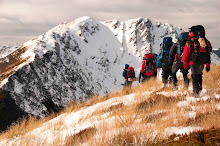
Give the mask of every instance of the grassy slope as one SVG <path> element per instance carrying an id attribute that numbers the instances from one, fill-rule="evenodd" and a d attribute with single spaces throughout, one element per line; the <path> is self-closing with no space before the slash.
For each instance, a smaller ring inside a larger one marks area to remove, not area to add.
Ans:
<path id="1" fill-rule="evenodd" d="M 73 102 L 68 109 L 61 112 L 60 114 L 66 114 L 75 112 L 110 99 L 132 93 L 136 93 L 135 98 L 135 103 L 127 105 L 123 103 L 120 103 L 98 110 L 88 117 L 80 119 L 81 123 L 89 119 L 94 120 L 95 117 L 102 119 L 102 115 L 108 113 L 108 118 L 115 117 L 110 127 L 108 123 L 103 121 L 101 126 L 84 129 L 78 133 L 67 137 L 64 142 L 58 138 L 53 141 L 54 144 L 67 144 L 65 145 L 84 143 L 91 145 L 101 145 L 106 144 L 113 145 L 120 144 L 118 145 L 135 144 L 141 145 L 152 144 L 170 144 L 170 142 L 177 143 L 184 141 L 192 143 L 205 143 L 208 141 L 200 139 L 196 135 L 202 135 L 206 137 L 206 139 L 214 139 L 210 141 L 216 143 L 219 137 L 220 119 L 220 111 L 217 110 L 216 105 L 220 103 L 220 99 L 215 96 L 220 93 L 219 84 L 220 70 L 220 66 L 217 66 L 208 73 L 204 73 L 204 86 L 207 90 L 206 94 L 210 97 L 210 99 L 193 102 L 180 107 L 178 103 L 184 103 L 189 98 L 188 94 L 180 94 L 181 92 L 175 95 L 171 88 L 161 88 L 161 83 L 155 80 L 151 80 L 142 86 L 137 87 L 116 92 L 104 97 L 94 97 L 83 103 L 79 103 Z M 54 115 L 45 119 L 38 120 L 32 117 L 28 120 L 24 119 L 19 124 L 15 124 L 12 126 L 5 132 L 0 135 L 0 139 L 12 138 L 18 135 L 23 135 L 29 131 L 38 127 L 43 123 L 56 116 Z M 168 127 L 201 127 L 204 129 L 210 131 L 202 131 L 181 137 L 176 141 L 173 140 L 178 136 L 171 136 L 167 141 L 163 139 L 167 137 L 164 133 Z M 52 127 L 58 131 L 62 129 L 62 122 L 60 122 Z M 197 113 L 194 117 L 190 118 L 186 116 L 191 112 Z M 150 96 L 146 97 L 144 93 L 146 91 L 151 91 Z M 213 129 L 217 132 L 213 135 L 208 133 L 212 133 Z M 163 93 L 171 93 L 173 94 L 166 95 Z M 22 141 L 28 144 L 28 141 Z"/>

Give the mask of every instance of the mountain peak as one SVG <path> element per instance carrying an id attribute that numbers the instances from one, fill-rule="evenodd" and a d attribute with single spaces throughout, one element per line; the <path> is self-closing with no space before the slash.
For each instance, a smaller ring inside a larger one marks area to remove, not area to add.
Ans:
<path id="1" fill-rule="evenodd" d="M 86 16 L 77 19 L 69 23 L 63 23 L 57 26 L 33 40 L 26 42 L 24 45 L 8 58 L 8 65 L 17 66 L 12 70 L 6 70 L 0 73 L 0 74 L 8 74 L 0 82 L 4 84 L 3 89 L 10 92 L 10 95 L 23 110 L 34 115 L 43 116 L 47 114 L 50 107 L 44 103 L 49 99 L 57 106 L 64 106 L 69 101 L 74 99 L 79 100 L 85 100 L 88 96 L 108 93 L 112 90 L 122 88 L 123 79 L 121 75 L 123 70 L 124 64 L 129 64 L 134 67 L 136 72 L 139 73 L 144 53 L 149 52 L 159 53 L 160 44 L 164 36 L 172 36 L 181 32 L 179 29 L 173 26 L 161 27 L 154 24 L 147 18 L 141 18 L 133 19 L 123 22 L 117 20 L 100 22 L 93 19 L 90 17 Z M 23 63 L 19 64 L 19 58 L 24 58 Z"/>

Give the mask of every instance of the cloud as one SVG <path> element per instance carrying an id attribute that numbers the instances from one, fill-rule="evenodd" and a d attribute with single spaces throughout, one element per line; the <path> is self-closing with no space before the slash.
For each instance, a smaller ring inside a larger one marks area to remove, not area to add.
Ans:
<path id="1" fill-rule="evenodd" d="M 206 28 L 207 34 L 211 41 L 215 47 L 219 47 L 220 43 L 214 38 L 220 38 L 216 32 L 220 32 L 220 28 L 218 24 L 220 24 L 219 16 L 220 12 L 220 0 L 187 0 L 183 1 L 169 0 L 99 0 L 62 0 L 14 0 L 0 0 L 0 29 L 3 34 L 22 34 L 21 31 L 35 35 L 47 31 L 47 29 L 57 25 L 65 21 L 69 22 L 79 17 L 84 16 L 90 16 L 96 19 L 101 21 L 111 19 L 117 19 L 123 21 L 133 18 L 142 17 L 150 18 L 152 20 L 165 22 L 173 24 L 173 25 L 182 27 L 186 32 L 190 26 L 198 24 L 203 24 Z"/>

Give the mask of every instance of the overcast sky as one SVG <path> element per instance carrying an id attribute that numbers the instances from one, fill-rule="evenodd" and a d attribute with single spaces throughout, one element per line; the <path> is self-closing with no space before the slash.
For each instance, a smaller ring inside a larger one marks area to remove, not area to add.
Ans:
<path id="1" fill-rule="evenodd" d="M 79 17 L 86 16 L 90 16 L 95 19 L 101 21 L 113 19 L 117 19 L 123 21 L 134 18 L 143 17 L 148 18 L 154 22 L 159 21 L 163 23 L 169 23 L 182 28 L 187 31 L 190 26 L 194 25 L 201 24 L 205 27 L 207 36 L 214 48 L 220 48 L 220 0 L 0 0 L 0 46 L 17 43 L 23 44 L 25 42 L 38 36 L 64 21 L 69 22 Z"/>

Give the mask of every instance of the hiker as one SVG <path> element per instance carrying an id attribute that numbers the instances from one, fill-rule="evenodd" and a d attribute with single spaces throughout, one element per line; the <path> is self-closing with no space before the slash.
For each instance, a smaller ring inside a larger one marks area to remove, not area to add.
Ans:
<path id="1" fill-rule="evenodd" d="M 135 74 L 134 69 L 133 67 L 129 67 L 128 63 L 127 65 L 126 63 L 125 66 L 122 76 L 124 77 L 125 81 L 124 85 L 123 83 L 124 87 L 131 87 L 132 85 L 132 81 L 129 81 L 129 78 L 135 78 Z"/>
<path id="2" fill-rule="evenodd" d="M 197 26 L 192 26 L 189 30 L 189 34 L 188 38 L 189 42 L 187 42 L 184 48 L 183 57 L 182 57 L 185 70 L 188 70 L 190 65 L 192 81 L 193 88 L 193 92 L 197 97 L 202 89 L 202 72 L 204 68 L 204 65 L 206 65 L 206 71 L 209 72 L 210 70 L 210 62 L 211 64 L 210 55 L 211 50 L 212 52 L 212 47 L 209 41 L 206 39 L 205 34 L 205 30 L 203 26 L 201 25 L 195 25 Z"/>
<path id="3" fill-rule="evenodd" d="M 143 64 L 142 62 L 142 66 L 139 76 L 139 84 L 141 80 L 142 84 L 145 81 L 151 78 L 152 77 L 156 77 L 157 75 L 157 69 L 155 61 L 155 54 L 149 53 L 147 54 L 145 54 Z M 141 79 L 142 77 L 142 81 Z"/>
<path id="4" fill-rule="evenodd" d="M 188 89 L 189 81 L 187 76 L 188 72 L 188 70 L 185 70 L 183 66 L 183 63 L 182 58 L 184 47 L 187 40 L 188 42 L 188 36 L 189 32 L 183 32 L 177 36 L 177 43 L 173 44 L 170 50 L 169 57 L 169 66 L 172 66 L 171 71 L 173 86 L 176 90 L 178 87 L 176 74 L 179 69 L 182 72 L 184 81 L 184 86 L 187 90 Z"/>
<path id="5" fill-rule="evenodd" d="M 170 49 L 173 44 L 172 39 L 172 37 L 164 37 L 163 41 L 160 45 L 160 52 L 158 56 L 157 57 L 157 63 L 156 61 L 157 68 L 162 68 L 162 81 L 164 84 L 165 87 L 168 82 L 168 80 L 171 80 L 171 66 L 169 64 L 169 60 L 168 62 Z"/>

